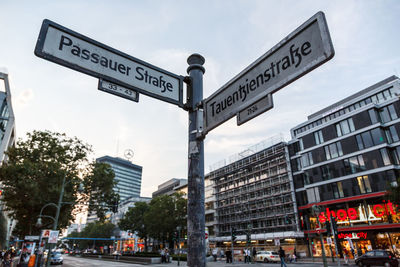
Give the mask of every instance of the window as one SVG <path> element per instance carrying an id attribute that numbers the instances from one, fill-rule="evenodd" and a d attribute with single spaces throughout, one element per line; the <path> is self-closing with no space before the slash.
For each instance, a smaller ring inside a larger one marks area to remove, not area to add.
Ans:
<path id="1" fill-rule="evenodd" d="M 393 105 L 393 104 L 386 106 L 379 110 L 379 113 L 381 121 L 384 123 L 391 121 L 398 118 L 398 116 Z"/>
<path id="2" fill-rule="evenodd" d="M 392 152 L 393 159 L 395 164 L 400 164 L 400 147 L 396 147 Z"/>
<path id="3" fill-rule="evenodd" d="M 311 188 L 307 189 L 307 193 L 308 203 L 320 202 L 319 188 L 317 187 L 313 187 L 315 188 Z"/>
<path id="4" fill-rule="evenodd" d="M 333 174 L 333 172 L 329 165 L 323 165 L 325 166 L 321 166 L 322 179 L 325 180 L 326 180 L 330 179 L 334 177 Z"/>
<path id="5" fill-rule="evenodd" d="M 385 134 L 388 141 L 388 143 L 392 143 L 397 142 L 399 141 L 399 137 L 396 130 L 395 126 L 391 125 L 393 126 L 391 126 L 387 129 L 385 129 Z"/>
<path id="6" fill-rule="evenodd" d="M 342 147 L 340 142 L 336 142 L 324 147 L 325 152 L 327 160 L 338 157 L 343 155 Z"/>
<path id="7" fill-rule="evenodd" d="M 387 151 L 386 148 L 382 148 L 384 149 L 380 149 L 380 151 L 384 165 L 387 166 L 387 165 L 391 165 L 391 162 Z"/>
<path id="8" fill-rule="evenodd" d="M 345 135 L 351 132 L 355 131 L 355 129 L 354 124 L 352 118 L 350 118 L 345 120 L 344 120 L 336 124 L 336 128 L 337 134 L 338 137 L 344 135 Z"/>
<path id="9" fill-rule="evenodd" d="M 322 136 L 322 131 L 320 130 L 315 132 L 314 133 L 314 137 L 316 145 L 318 145 L 324 142 L 323 135 Z"/>
<path id="10" fill-rule="evenodd" d="M 332 190 L 334 194 L 334 198 L 343 198 L 344 196 L 343 188 L 342 183 L 343 182 L 339 182 L 331 184 Z"/>
<path id="11" fill-rule="evenodd" d="M 378 119 L 376 111 L 374 109 L 370 109 L 369 111 L 368 109 L 369 116 L 372 124 L 374 124 L 378 122 Z"/>
<path id="12" fill-rule="evenodd" d="M 353 157 L 344 160 L 344 163 L 346 174 L 352 174 L 358 172 L 366 170 L 365 165 L 362 154 L 357 156 Z"/>
<path id="13" fill-rule="evenodd" d="M 313 164 L 312 152 L 308 152 L 304 154 L 303 154 L 301 159 L 302 163 L 302 166 L 305 167 L 309 166 Z"/>
<path id="14" fill-rule="evenodd" d="M 373 145 L 378 145 L 385 142 L 382 132 L 380 128 L 376 128 L 376 129 L 362 133 L 356 136 L 357 143 L 360 150 L 370 147 L 375 146 Z"/>
<path id="15" fill-rule="evenodd" d="M 362 194 L 367 193 L 368 193 L 372 192 L 370 184 L 368 177 L 369 176 L 360 176 L 356 178 L 359 186 L 360 191 Z"/>
<path id="16" fill-rule="evenodd" d="M 299 144 L 300 150 L 304 150 L 304 147 L 303 142 L 301 137 L 299 140 Z"/>

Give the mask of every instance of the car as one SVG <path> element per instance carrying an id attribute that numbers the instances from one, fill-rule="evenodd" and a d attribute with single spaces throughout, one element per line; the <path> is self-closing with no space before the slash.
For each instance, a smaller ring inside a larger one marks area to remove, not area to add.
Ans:
<path id="1" fill-rule="evenodd" d="M 373 251 L 368 251 L 360 257 L 356 258 L 355 263 L 359 266 L 361 267 L 366 266 L 377 266 L 394 267 L 398 267 L 398 261 L 392 252 L 383 250 L 371 250 Z"/>
<path id="2" fill-rule="evenodd" d="M 277 252 L 273 251 L 258 251 L 256 254 L 256 261 L 261 262 L 279 262 L 280 260 L 279 254 Z"/>
<path id="3" fill-rule="evenodd" d="M 50 264 L 61 264 L 62 266 L 63 262 L 63 258 L 61 253 L 52 253 L 51 256 L 50 260 Z"/>

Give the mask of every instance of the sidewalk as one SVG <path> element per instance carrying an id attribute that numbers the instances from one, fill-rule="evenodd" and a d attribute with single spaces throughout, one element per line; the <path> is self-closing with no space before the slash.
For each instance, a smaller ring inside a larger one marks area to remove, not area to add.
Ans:
<path id="1" fill-rule="evenodd" d="M 246 264 L 241 261 L 238 262 L 234 262 L 234 264 L 227 263 L 223 260 L 218 259 L 216 262 L 212 261 L 207 261 L 207 267 L 229 267 L 235 266 L 237 267 L 264 266 L 267 264 L 260 262 L 250 264 Z M 297 266 L 295 265 L 304 266 L 323 266 L 322 259 L 320 258 L 314 258 L 314 262 L 311 258 L 302 258 L 294 263 L 285 263 L 289 266 Z M 173 267 L 178 266 L 178 261 L 172 261 L 171 263 L 157 264 L 152 264 L 152 266 L 162 267 Z M 327 259 L 328 266 L 338 266 L 337 258 L 333 263 L 331 258 Z M 348 265 L 344 265 L 344 261 L 345 260 L 341 259 L 340 266 L 355 266 L 354 260 L 350 260 Z M 187 267 L 187 263 L 181 261 L 179 266 Z M 274 266 L 280 266 L 280 264 L 275 263 Z"/>

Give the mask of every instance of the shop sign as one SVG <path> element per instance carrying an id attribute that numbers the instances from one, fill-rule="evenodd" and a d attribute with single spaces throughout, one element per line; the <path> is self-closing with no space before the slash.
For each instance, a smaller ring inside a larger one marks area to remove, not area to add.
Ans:
<path id="1" fill-rule="evenodd" d="M 386 203 L 372 205 L 368 205 L 368 218 L 367 218 L 365 210 L 361 203 L 358 208 L 339 209 L 335 211 L 332 211 L 326 208 L 326 212 L 321 212 L 318 216 L 320 222 L 325 223 L 326 221 L 330 221 L 331 216 L 337 219 L 338 223 L 342 223 L 339 221 L 346 221 L 350 220 L 353 222 L 361 222 L 381 220 L 383 216 L 388 215 L 393 215 L 397 214 L 393 205 L 390 201 Z"/>
<path id="2" fill-rule="evenodd" d="M 357 233 L 354 232 L 350 233 L 339 233 L 338 236 L 339 239 L 348 239 L 346 238 L 355 239 L 366 239 L 367 237 L 367 232 L 359 232 Z"/>

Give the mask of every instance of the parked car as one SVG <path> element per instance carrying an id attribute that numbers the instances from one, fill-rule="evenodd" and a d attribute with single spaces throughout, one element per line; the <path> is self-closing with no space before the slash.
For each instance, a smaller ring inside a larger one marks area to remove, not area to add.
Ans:
<path id="1" fill-rule="evenodd" d="M 52 252 L 50 260 L 50 264 L 61 264 L 62 266 L 63 262 L 63 258 L 61 253 L 57 252 L 53 253 Z"/>
<path id="2" fill-rule="evenodd" d="M 273 251 L 258 251 L 256 254 L 256 261 L 267 262 L 279 262 L 280 260 L 279 254 L 277 252 Z"/>
<path id="3" fill-rule="evenodd" d="M 392 252 L 383 250 L 373 250 L 367 252 L 361 256 L 356 259 L 355 262 L 358 266 L 362 267 L 363 266 L 377 266 L 394 267 L 398 267 L 398 261 Z"/>

